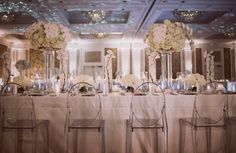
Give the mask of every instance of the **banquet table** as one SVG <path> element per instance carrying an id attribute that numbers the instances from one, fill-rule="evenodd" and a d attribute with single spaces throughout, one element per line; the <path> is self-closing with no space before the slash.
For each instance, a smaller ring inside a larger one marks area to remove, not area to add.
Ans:
<path id="1" fill-rule="evenodd" d="M 125 120 L 129 118 L 130 108 L 131 95 L 120 95 L 117 93 L 113 94 L 113 93 L 106 96 L 101 96 L 103 116 L 105 123 L 106 153 L 125 153 L 126 143 L 126 124 Z M 64 126 L 66 115 L 67 108 L 66 105 L 66 94 L 61 94 L 57 96 L 33 96 L 34 104 L 35 104 L 36 114 L 38 119 L 45 119 L 49 120 L 50 148 L 50 153 L 64 153 L 65 149 L 65 139 L 66 141 Z M 187 117 L 191 117 L 192 113 L 194 99 L 195 95 L 182 95 L 166 95 L 166 110 L 168 126 L 168 145 L 169 153 L 177 153 L 179 150 L 179 118 Z M 151 149 L 153 144 L 152 140 L 149 140 L 151 133 L 146 132 L 135 133 L 133 139 L 134 139 L 133 152 L 138 153 L 152 153 Z M 86 138 L 80 137 L 79 143 L 81 151 L 84 153 L 86 149 L 90 153 L 98 151 L 97 147 L 91 147 L 92 144 L 94 146 L 93 135 Z M 213 130 L 212 139 L 217 143 L 213 147 L 213 153 L 219 153 L 223 152 L 223 132 L 218 130 Z M 223 102 L 221 101 L 226 97 L 223 95 L 202 95 L 202 97 L 207 99 L 208 102 L 214 103 L 214 107 L 212 104 L 212 109 Z M 236 95 L 231 94 L 233 95 L 229 95 L 229 107 L 230 115 L 236 116 L 236 103 L 235 105 Z M 186 142 L 187 144 L 187 152 L 190 153 L 191 151 L 191 139 L 189 134 L 187 134 Z M 14 101 L 19 100 L 23 100 L 25 96 L 14 96 L 8 97 Z M 232 141 L 236 142 L 236 133 L 233 129 L 232 137 Z M 152 96 L 153 95 L 148 95 L 145 97 Z M 86 97 L 91 99 L 93 97 Z M 85 133 L 87 131 L 82 131 Z M 234 129 L 236 126 L 233 126 Z M 232 149 L 236 150 L 236 148 Z M 78 100 L 79 103 L 79 97 Z"/>

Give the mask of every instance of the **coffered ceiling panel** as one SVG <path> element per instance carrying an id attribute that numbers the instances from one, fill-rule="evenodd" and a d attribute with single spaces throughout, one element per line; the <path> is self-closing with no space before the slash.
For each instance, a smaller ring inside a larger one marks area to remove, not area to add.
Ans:
<path id="1" fill-rule="evenodd" d="M 102 33 L 108 38 L 113 38 L 113 33 L 119 33 L 118 37 L 138 37 L 143 38 L 146 33 L 148 28 L 153 24 L 163 22 L 164 19 L 168 19 L 174 21 L 183 22 L 194 29 L 194 37 L 207 39 L 212 38 L 235 38 L 236 34 L 236 0 L 0 0 L 0 29 L 2 29 L 13 32 L 23 32 L 26 27 L 36 21 L 44 20 L 61 23 L 71 29 L 73 34 L 84 39 L 95 37 L 95 34 Z M 93 13 L 89 18 L 89 12 L 98 10 L 97 14 Z"/>

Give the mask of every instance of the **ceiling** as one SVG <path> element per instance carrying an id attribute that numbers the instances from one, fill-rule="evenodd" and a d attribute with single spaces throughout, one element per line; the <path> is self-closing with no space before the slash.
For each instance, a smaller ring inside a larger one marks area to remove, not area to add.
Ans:
<path id="1" fill-rule="evenodd" d="M 43 20 L 57 22 L 62 24 L 70 28 L 73 34 L 82 38 L 82 39 L 97 38 L 104 38 L 93 34 L 96 33 L 105 33 L 104 36 L 114 38 L 120 37 L 125 38 L 136 37 L 143 38 L 150 25 L 161 22 L 165 19 L 169 19 L 173 21 L 177 21 L 184 22 L 194 29 L 194 38 L 213 39 L 226 39 L 236 39 L 236 0 L 20 0 L 0 0 L 0 6 L 7 2 L 15 2 L 24 7 L 20 8 L 13 8 L 12 10 L 20 9 L 17 11 L 12 11 L 15 13 L 15 17 L 13 21 L 5 22 L 0 19 L 0 30 L 14 33 L 19 32 L 24 32 L 24 29 L 35 21 Z M 83 15 L 92 10 L 103 10 L 106 14 L 104 20 L 98 23 L 92 23 Z M 186 22 L 175 16 L 174 13 L 183 10 L 192 10 L 200 12 L 200 15 L 195 18 L 190 22 Z M 227 35 L 223 32 L 231 33 Z M 0 13 L 1 11 L 1 6 L 0 7 Z"/>

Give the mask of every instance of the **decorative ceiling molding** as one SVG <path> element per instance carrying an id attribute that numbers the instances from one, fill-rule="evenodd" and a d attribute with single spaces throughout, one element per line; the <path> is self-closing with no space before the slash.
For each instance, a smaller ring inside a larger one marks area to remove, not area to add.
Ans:
<path id="1" fill-rule="evenodd" d="M 214 35 L 218 35 L 218 39 L 220 33 L 224 33 L 225 28 L 216 30 L 216 24 L 221 28 L 223 22 L 227 23 L 227 25 L 235 25 L 234 20 L 227 20 L 224 14 L 231 12 L 232 10 L 236 10 L 236 0 L 190 0 L 124 0 L 22 0 L 20 1 L 14 0 L 6 2 L 21 2 L 23 6 L 27 6 L 26 10 L 32 10 L 32 12 L 27 15 L 22 14 L 14 21 L 7 23 L 0 23 L 0 29 L 22 33 L 27 26 L 38 20 L 43 20 L 61 23 L 71 29 L 72 33 L 78 36 L 81 33 L 107 33 L 118 32 L 122 33 L 122 38 L 136 37 L 143 38 L 149 27 L 155 23 L 161 22 L 165 19 L 169 19 L 173 21 L 181 21 L 174 17 L 173 12 L 178 11 L 198 11 L 202 13 L 198 18 L 185 23 L 194 29 L 194 38 L 214 38 Z M 83 14 L 91 10 L 103 10 L 106 14 L 102 22 L 96 23 L 91 23 L 87 18 L 87 21 Z M 3 4 L 7 1 L 2 1 L 0 5 Z M 236 13 L 232 12 L 235 16 Z M 227 35 L 223 36 L 227 38 Z"/>

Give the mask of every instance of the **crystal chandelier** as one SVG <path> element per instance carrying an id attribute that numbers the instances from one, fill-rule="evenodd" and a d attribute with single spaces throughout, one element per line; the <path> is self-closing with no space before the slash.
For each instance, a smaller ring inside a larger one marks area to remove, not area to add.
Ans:
<path id="1" fill-rule="evenodd" d="M 102 32 L 99 32 L 92 34 L 97 38 L 101 39 L 106 37 L 108 35 L 106 33 Z"/>
<path id="2" fill-rule="evenodd" d="M 87 12 L 86 17 L 86 18 L 90 20 L 91 23 L 98 23 L 102 22 L 102 21 L 105 17 L 106 16 L 106 12 L 102 10 L 91 10 Z"/>
<path id="3" fill-rule="evenodd" d="M 231 13 L 225 13 L 221 19 L 217 19 L 211 24 L 213 25 L 212 28 L 215 32 L 223 34 L 227 37 L 236 37 L 236 23 L 235 18 L 236 20 L 236 16 L 235 14 L 230 12 Z"/>
<path id="4" fill-rule="evenodd" d="M 173 15 L 179 20 L 183 22 L 191 22 L 201 15 L 201 12 L 199 11 L 185 10 L 180 11 L 176 10 L 173 12 Z"/>
<path id="5" fill-rule="evenodd" d="M 14 20 L 15 18 L 15 14 L 7 12 L 5 12 L 1 14 L 1 20 L 4 22 L 10 22 Z"/>
<path id="6" fill-rule="evenodd" d="M 29 14 L 35 18 L 35 19 L 39 19 L 40 18 L 39 14 L 35 11 L 34 10 L 32 6 L 28 4 L 21 1 L 16 2 L 12 1 L 8 1 L 8 2 L 1 3 L 0 6 L 0 17 L 1 21 L 5 22 L 9 22 L 13 21 L 17 13 L 18 14 L 25 13 Z"/>

